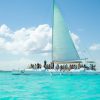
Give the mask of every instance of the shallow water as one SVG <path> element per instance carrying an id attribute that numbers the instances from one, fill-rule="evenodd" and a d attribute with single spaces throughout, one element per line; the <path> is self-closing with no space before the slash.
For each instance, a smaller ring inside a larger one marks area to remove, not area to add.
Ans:
<path id="1" fill-rule="evenodd" d="M 48 76 L 42 75 L 43 76 L 35 75 L 11 75 L 11 73 L 9 72 L 0 72 L 0 100 L 100 100 L 100 75 L 64 75 L 62 76 L 58 75 L 54 76 L 46 75 Z"/>

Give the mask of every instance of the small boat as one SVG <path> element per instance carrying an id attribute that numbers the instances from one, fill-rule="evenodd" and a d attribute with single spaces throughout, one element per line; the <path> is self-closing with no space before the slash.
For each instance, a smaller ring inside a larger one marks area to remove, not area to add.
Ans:
<path id="1" fill-rule="evenodd" d="M 12 75 L 21 75 L 22 71 L 21 73 L 21 70 L 17 69 L 19 70 L 12 70 Z"/>
<path id="2" fill-rule="evenodd" d="M 39 74 L 43 75 L 45 71 L 44 69 L 24 69 L 22 70 L 13 70 L 12 73 L 14 75 L 27 75 L 36 74 L 41 75 Z"/>

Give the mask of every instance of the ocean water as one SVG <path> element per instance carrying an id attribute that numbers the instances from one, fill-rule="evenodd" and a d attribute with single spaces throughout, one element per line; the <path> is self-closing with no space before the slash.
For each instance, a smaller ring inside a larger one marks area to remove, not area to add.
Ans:
<path id="1" fill-rule="evenodd" d="M 58 75 L 54 76 L 46 75 L 48 76 L 42 75 L 43 76 L 37 75 L 11 75 L 11 73 L 9 72 L 0 72 L 0 100 L 100 100 L 100 75 L 64 75 L 62 76 Z"/>

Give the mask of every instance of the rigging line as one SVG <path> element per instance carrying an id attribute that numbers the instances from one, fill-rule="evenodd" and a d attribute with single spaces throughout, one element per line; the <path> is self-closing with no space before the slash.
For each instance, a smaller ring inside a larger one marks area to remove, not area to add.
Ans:
<path id="1" fill-rule="evenodd" d="M 94 60 L 94 58 L 88 50 L 87 47 L 85 47 L 86 51 L 90 57 Z"/>
<path id="2" fill-rule="evenodd" d="M 85 53 L 81 53 L 84 55 L 85 58 L 88 53 L 88 55 L 91 59 L 96 60 L 94 58 L 88 50 L 88 48 L 86 46 L 82 47 L 84 46 L 80 46 L 85 49 L 81 50 L 82 51 Z"/>

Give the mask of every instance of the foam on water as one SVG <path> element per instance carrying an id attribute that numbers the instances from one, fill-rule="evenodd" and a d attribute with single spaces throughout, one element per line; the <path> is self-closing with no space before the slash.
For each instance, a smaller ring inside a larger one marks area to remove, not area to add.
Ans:
<path id="1" fill-rule="evenodd" d="M 37 75 L 11 75 L 11 73 L 6 73 L 6 72 L 4 73 L 0 73 L 0 100 L 100 100 L 100 75 L 66 75 L 61 76 L 59 75 L 53 76 L 47 75 L 48 76 L 41 75 L 43 76 Z"/>

